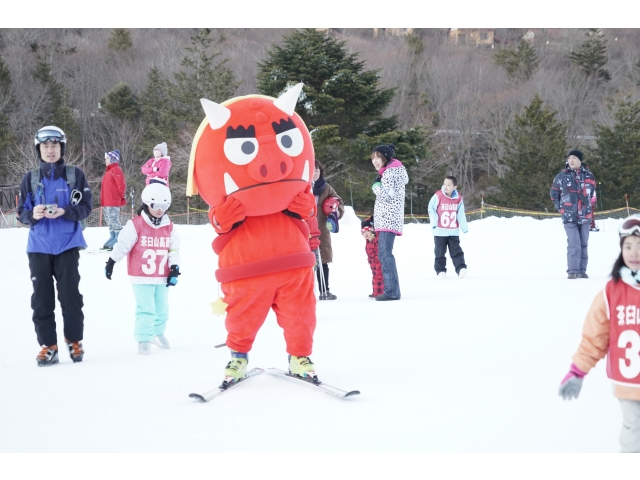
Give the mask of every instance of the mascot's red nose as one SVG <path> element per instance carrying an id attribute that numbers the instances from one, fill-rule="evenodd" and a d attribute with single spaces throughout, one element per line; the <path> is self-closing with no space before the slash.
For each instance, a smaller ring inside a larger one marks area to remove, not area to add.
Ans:
<path id="1" fill-rule="evenodd" d="M 270 142 L 261 143 L 261 155 L 248 165 L 247 172 L 251 178 L 260 183 L 266 182 L 270 183 L 282 180 L 290 174 L 293 169 L 293 163 L 292 159 L 280 150 L 275 141 Z"/>

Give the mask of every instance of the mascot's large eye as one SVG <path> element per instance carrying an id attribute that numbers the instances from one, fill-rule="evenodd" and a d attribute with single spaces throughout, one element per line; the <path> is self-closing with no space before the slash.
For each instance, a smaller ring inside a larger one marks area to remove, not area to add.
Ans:
<path id="1" fill-rule="evenodd" d="M 251 162 L 258 154 L 258 143 L 256 138 L 229 138 L 225 140 L 224 149 L 225 154 L 228 160 L 237 165 L 245 165 Z"/>
<path id="2" fill-rule="evenodd" d="M 298 156 L 302 151 L 304 147 L 304 142 L 302 134 L 298 128 L 292 128 L 276 135 L 277 144 L 283 152 L 292 157 Z"/>

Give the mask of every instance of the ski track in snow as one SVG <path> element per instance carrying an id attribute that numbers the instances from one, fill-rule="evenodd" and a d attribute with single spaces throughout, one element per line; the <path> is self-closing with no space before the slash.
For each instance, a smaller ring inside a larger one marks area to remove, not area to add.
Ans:
<path id="1" fill-rule="evenodd" d="M 2 302 L 0 352 L 0 452 L 582 452 L 617 452 L 621 415 L 602 361 L 586 378 L 579 400 L 562 401 L 556 392 L 580 340 L 584 317 L 596 293 L 603 287 L 619 250 L 616 219 L 599 222 L 602 231 L 590 234 L 589 280 L 566 280 L 566 237 L 559 219 L 491 218 L 471 222 L 461 242 L 470 273 L 459 281 L 448 258 L 448 279 L 438 280 L 433 269 L 433 239 L 429 225 L 409 224 L 394 246 L 402 294 L 401 302 L 370 301 L 371 275 L 356 215 L 348 207 L 339 232 L 332 236 L 335 262 L 330 265 L 330 285 L 339 300 L 318 302 L 313 359 L 320 379 L 341 389 L 361 391 L 361 395 L 344 400 L 265 374 L 204 405 L 194 401 L 187 394 L 208 391 L 220 383 L 229 354 L 227 349 L 212 347 L 225 341 L 224 316 L 213 316 L 209 304 L 218 297 L 214 273 L 217 261 L 210 245 L 215 235 L 211 226 L 176 226 L 182 238 L 180 283 L 170 290 L 170 318 L 166 334 L 172 348 L 164 352 L 152 345 L 152 355 L 139 357 L 133 334 L 134 300 L 124 261 L 115 265 L 112 282 L 103 277 L 108 254 L 81 254 L 80 267 L 85 319 L 85 361 L 73 365 L 63 344 L 58 365 L 36 368 L 37 343 L 31 317 L 26 228 L 1 230 L 0 287 Z M 288 367 L 283 336 L 271 311 L 251 350 L 249 367 Z M 90 249 L 98 248 L 109 237 L 107 228 L 89 228 L 84 232 Z M 56 305 L 59 345 L 63 338 L 60 308 Z M 45 428 L 52 433 L 52 441 L 37 442 Z"/>

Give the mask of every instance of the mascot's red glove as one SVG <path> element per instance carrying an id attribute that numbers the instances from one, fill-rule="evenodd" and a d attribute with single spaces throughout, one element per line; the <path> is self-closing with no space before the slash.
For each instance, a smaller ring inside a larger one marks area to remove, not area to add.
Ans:
<path id="1" fill-rule="evenodd" d="M 219 233 L 225 233 L 229 231 L 235 223 L 243 221 L 246 217 L 246 207 L 237 198 L 230 196 L 225 197 L 220 197 L 216 207 L 209 212 L 209 218 L 215 230 Z"/>
<path id="2" fill-rule="evenodd" d="M 306 189 L 295 197 L 287 209 L 291 212 L 299 215 L 302 219 L 306 220 L 316 215 L 316 205 L 315 196 L 311 194 L 311 185 L 308 185 Z"/>
<path id="3" fill-rule="evenodd" d="M 317 217 L 313 217 L 306 220 L 310 230 L 310 235 L 309 244 L 311 251 L 315 250 L 319 247 L 321 243 L 320 238 L 321 233 L 318 227 L 318 222 Z"/>
<path id="4" fill-rule="evenodd" d="M 321 243 L 320 239 L 317 237 L 311 237 L 309 241 L 309 245 L 311 250 L 315 250 L 318 249 Z"/>

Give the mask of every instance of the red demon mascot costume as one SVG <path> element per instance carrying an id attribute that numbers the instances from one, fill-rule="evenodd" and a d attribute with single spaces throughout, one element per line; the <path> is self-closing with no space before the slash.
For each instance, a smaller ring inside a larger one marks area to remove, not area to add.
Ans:
<path id="1" fill-rule="evenodd" d="M 274 310 L 278 323 L 283 329 L 289 357 L 289 372 L 310 381 L 318 382 L 311 359 L 313 336 L 316 323 L 313 271 L 315 257 L 309 246 L 310 229 L 305 220 L 315 218 L 315 197 L 310 193 L 314 162 L 314 152 L 310 135 L 304 123 L 294 110 L 303 85 L 299 83 L 277 99 L 260 95 L 237 97 L 220 104 L 201 99 L 206 116 L 196 134 L 191 152 L 188 194 L 199 193 L 210 206 L 209 218 L 218 235 L 212 246 L 218 257 L 217 280 L 221 283 L 227 314 L 225 325 L 228 333 L 226 344 L 231 350 L 231 360 L 226 367 L 222 389 L 245 377 L 248 359 L 247 355 L 270 309 Z"/>

